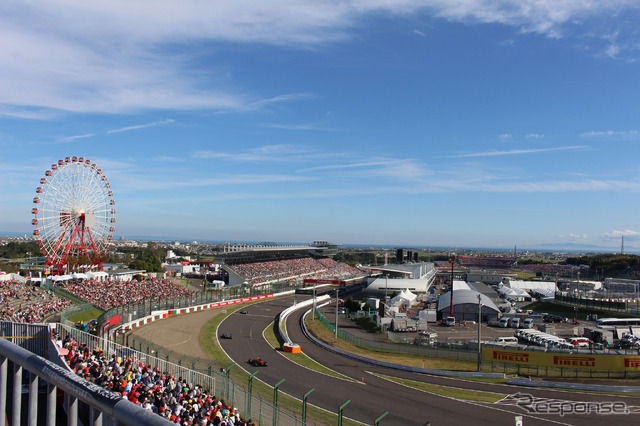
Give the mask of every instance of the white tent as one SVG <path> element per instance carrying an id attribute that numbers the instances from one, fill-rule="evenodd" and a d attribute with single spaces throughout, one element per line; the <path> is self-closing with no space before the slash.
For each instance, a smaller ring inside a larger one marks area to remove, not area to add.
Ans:
<path id="1" fill-rule="evenodd" d="M 82 273 L 74 273 L 70 276 L 74 279 L 86 279 L 89 277 L 86 274 Z"/>
<path id="2" fill-rule="evenodd" d="M 87 278 L 95 279 L 101 281 L 102 281 L 108 277 L 108 273 L 107 273 L 103 271 L 97 271 L 93 272 L 88 272 L 85 274 L 89 277 Z"/>
<path id="3" fill-rule="evenodd" d="M 400 293 L 390 300 L 390 306 L 398 306 L 402 304 L 408 307 L 410 307 L 412 303 L 416 300 L 417 296 L 407 289 L 403 289 Z"/>
<path id="4" fill-rule="evenodd" d="M 67 281 L 72 279 L 72 276 L 70 275 L 62 275 L 58 276 L 54 276 L 50 279 L 55 282 L 63 281 Z"/>

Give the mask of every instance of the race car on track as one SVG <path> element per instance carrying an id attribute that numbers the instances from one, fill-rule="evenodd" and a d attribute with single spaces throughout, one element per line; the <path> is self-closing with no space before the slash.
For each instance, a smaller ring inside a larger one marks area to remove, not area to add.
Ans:
<path id="1" fill-rule="evenodd" d="M 220 335 L 220 338 L 227 339 L 232 339 L 232 335 L 229 333 L 224 333 Z"/>
<path id="2" fill-rule="evenodd" d="M 253 359 L 249 359 L 248 362 L 250 364 L 257 367 L 265 367 L 267 366 L 267 362 L 258 357 L 258 358 Z"/>

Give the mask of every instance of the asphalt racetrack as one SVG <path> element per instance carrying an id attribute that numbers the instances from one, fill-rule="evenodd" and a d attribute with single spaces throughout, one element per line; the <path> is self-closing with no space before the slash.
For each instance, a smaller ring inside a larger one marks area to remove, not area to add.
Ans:
<path id="1" fill-rule="evenodd" d="M 301 399 L 304 393 L 315 387 L 307 402 L 335 413 L 345 401 L 352 400 L 343 411 L 344 416 L 367 424 L 373 424 L 375 419 L 387 410 L 390 414 L 381 421 L 380 425 L 467 425 L 515 425 L 515 416 L 523 416 L 523 425 L 572 424 L 606 425 L 617 424 L 639 424 L 640 410 L 635 409 L 640 403 L 639 398 L 519 387 L 440 377 L 399 371 L 356 361 L 324 350 L 307 339 L 300 329 L 299 322 L 304 310 L 299 310 L 291 314 L 287 322 L 287 330 L 292 340 L 301 345 L 303 352 L 318 362 L 355 380 L 349 381 L 315 372 L 290 361 L 272 348 L 263 337 L 263 330 L 271 324 L 278 313 L 293 304 L 293 296 L 268 300 L 242 308 L 231 315 L 221 323 L 217 333 L 232 333 L 233 339 L 220 339 L 221 347 L 239 366 L 251 373 L 260 370 L 256 377 L 272 386 L 284 378 L 285 382 L 279 386 L 280 391 Z M 199 344 L 200 329 L 222 310 L 215 309 L 175 317 L 156 322 L 136 330 L 136 335 L 179 353 L 208 358 Z M 498 403 L 469 402 L 416 390 L 378 377 L 370 373 L 376 373 L 439 385 L 512 395 L 522 393 L 535 402 L 528 405 L 529 410 L 514 403 L 521 397 L 508 397 Z M 556 400 L 555 407 L 561 404 L 570 407 L 569 402 L 615 402 L 624 407 L 628 414 L 544 414 L 552 409 L 549 400 Z M 269 363 L 267 367 L 253 367 L 246 361 L 259 356 Z M 240 314 L 245 309 L 248 314 Z M 531 412 L 533 407 L 539 412 Z"/>

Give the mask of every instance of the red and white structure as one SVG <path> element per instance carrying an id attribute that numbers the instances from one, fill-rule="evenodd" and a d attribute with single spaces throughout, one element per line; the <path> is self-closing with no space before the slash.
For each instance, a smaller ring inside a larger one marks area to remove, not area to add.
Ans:
<path id="1" fill-rule="evenodd" d="M 36 196 L 33 200 L 32 216 L 33 234 L 37 239 L 41 252 L 46 258 L 46 270 L 55 275 L 95 270 L 102 270 L 108 244 L 112 241 L 115 228 L 115 203 L 111 189 L 106 177 L 96 164 L 85 158 L 73 156 L 55 162 L 40 180 L 40 184 L 36 189 Z"/>

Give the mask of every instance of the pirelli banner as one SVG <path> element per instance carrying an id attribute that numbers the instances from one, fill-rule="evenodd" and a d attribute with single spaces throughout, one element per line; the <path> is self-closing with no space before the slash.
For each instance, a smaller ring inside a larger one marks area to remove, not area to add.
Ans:
<path id="1" fill-rule="evenodd" d="M 640 371 L 640 356 L 626 355 L 571 354 L 548 352 L 541 352 L 506 349 L 486 348 L 483 348 L 483 361 L 508 363 L 509 364 L 518 364 L 533 367 L 540 366 L 566 368 L 577 368 L 589 370 L 609 370 L 622 371 L 627 370 L 636 371 Z"/>

